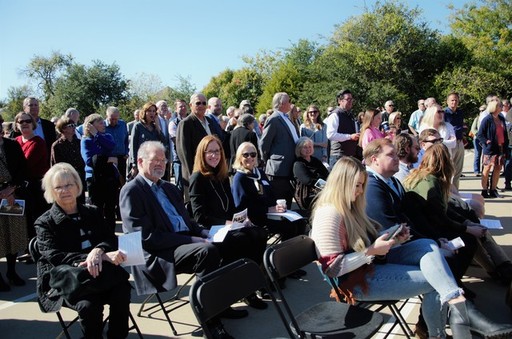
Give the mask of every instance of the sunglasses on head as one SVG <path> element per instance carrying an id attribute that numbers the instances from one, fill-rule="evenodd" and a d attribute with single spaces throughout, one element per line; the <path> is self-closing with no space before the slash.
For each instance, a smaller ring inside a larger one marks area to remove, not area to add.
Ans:
<path id="1" fill-rule="evenodd" d="M 256 152 L 246 152 L 248 153 L 244 153 L 241 155 L 245 158 L 251 157 L 254 158 L 258 155 L 257 154 Z"/>
<path id="2" fill-rule="evenodd" d="M 19 124 L 28 123 L 26 124 L 32 123 L 32 120 L 30 119 L 25 119 L 23 120 L 18 120 L 17 123 Z"/>
<path id="3" fill-rule="evenodd" d="M 197 101 L 196 103 L 195 101 L 195 106 L 199 106 L 202 105 L 204 106 L 208 103 L 205 101 Z"/>

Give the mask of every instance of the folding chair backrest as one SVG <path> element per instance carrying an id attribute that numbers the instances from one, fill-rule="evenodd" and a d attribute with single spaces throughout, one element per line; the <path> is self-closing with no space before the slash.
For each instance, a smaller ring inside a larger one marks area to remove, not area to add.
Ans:
<path id="1" fill-rule="evenodd" d="M 273 274 L 277 278 L 281 278 L 286 276 L 318 259 L 318 255 L 315 246 L 314 241 L 309 237 L 302 235 L 293 238 L 281 243 L 272 246 L 268 248 L 264 255 L 264 263 L 268 272 Z"/>
<path id="2" fill-rule="evenodd" d="M 265 278 L 259 267 L 253 260 L 245 259 L 240 259 L 213 272 L 201 278 L 197 278 L 190 290 L 190 301 L 195 314 L 199 321 L 203 324 L 226 309 L 231 305 L 247 296 L 257 290 L 266 286 Z"/>

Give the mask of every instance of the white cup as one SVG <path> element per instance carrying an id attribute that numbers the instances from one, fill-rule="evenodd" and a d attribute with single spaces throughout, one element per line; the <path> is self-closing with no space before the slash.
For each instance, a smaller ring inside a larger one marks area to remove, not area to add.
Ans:
<path id="1" fill-rule="evenodd" d="M 285 210 L 287 206 L 286 201 L 285 199 L 277 199 L 276 202 L 277 205 L 282 206 Z"/>

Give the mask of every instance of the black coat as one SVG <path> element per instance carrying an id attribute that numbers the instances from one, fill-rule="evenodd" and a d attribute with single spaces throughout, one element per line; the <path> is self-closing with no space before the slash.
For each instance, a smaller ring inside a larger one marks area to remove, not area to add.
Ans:
<path id="1" fill-rule="evenodd" d="M 52 268 L 61 265 L 72 265 L 78 262 L 84 261 L 88 254 L 82 250 L 80 228 L 81 228 L 90 235 L 90 240 L 93 247 L 101 248 L 106 252 L 112 251 L 117 249 L 117 238 L 104 223 L 104 220 L 97 210 L 95 206 L 78 205 L 78 210 L 80 217 L 80 221 L 72 220 L 58 205 L 54 203 L 51 208 L 39 217 L 34 224 L 37 234 L 38 246 L 41 256 L 37 264 L 38 275 L 37 288 L 39 299 L 40 307 L 46 312 L 58 311 L 62 304 L 62 298 L 54 299 L 49 299 L 45 294 L 50 290 L 49 281 L 49 273 Z"/>

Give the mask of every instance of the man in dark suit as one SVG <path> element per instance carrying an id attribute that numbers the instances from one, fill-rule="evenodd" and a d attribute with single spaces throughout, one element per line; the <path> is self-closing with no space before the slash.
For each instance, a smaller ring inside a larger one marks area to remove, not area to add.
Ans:
<path id="1" fill-rule="evenodd" d="M 207 104 L 206 97 L 201 93 L 196 93 L 191 96 L 189 106 L 190 104 L 191 114 L 180 122 L 177 129 L 176 140 L 176 150 L 182 165 L 182 174 L 183 188 L 186 200 L 188 200 L 189 177 L 192 173 L 196 149 L 199 143 L 206 135 L 215 134 L 214 123 L 210 118 L 205 115 Z"/>
<path id="2" fill-rule="evenodd" d="M 33 97 L 26 97 L 23 102 L 23 110 L 24 112 L 33 116 L 37 123 L 37 127 L 34 131 L 35 135 L 39 136 L 45 140 L 48 152 L 48 161 L 51 153 L 51 148 L 52 144 L 56 141 L 56 136 L 55 125 L 50 121 L 39 117 L 39 103 L 37 99 Z"/>
<path id="3" fill-rule="evenodd" d="M 123 186 L 120 196 L 120 206 L 124 232 L 142 231 L 142 244 L 146 261 L 146 265 L 134 266 L 132 270 L 138 295 L 150 294 L 170 290 L 177 286 L 176 273 L 195 273 L 200 277 L 218 268 L 220 263 L 220 256 L 216 247 L 207 240 L 208 231 L 189 218 L 179 190 L 175 186 L 160 179 L 164 174 L 167 160 L 165 146 L 157 141 L 147 141 L 140 146 L 137 156 L 138 175 L 134 179 Z M 247 312 L 228 309 L 224 317 L 240 317 L 248 314 Z M 215 331 L 224 331 L 220 320 L 210 324 Z"/>
<path id="4" fill-rule="evenodd" d="M 261 145 L 262 157 L 266 164 L 265 172 L 269 179 L 273 192 L 277 199 L 286 199 L 288 208 L 290 209 L 294 192 L 290 183 L 293 173 L 293 165 L 295 161 L 295 145 L 298 139 L 298 134 L 293 124 L 289 119 L 287 114 L 291 109 L 291 103 L 288 94 L 280 91 L 273 96 L 273 106 L 274 112 L 266 121 L 262 136 L 260 141 Z"/>

